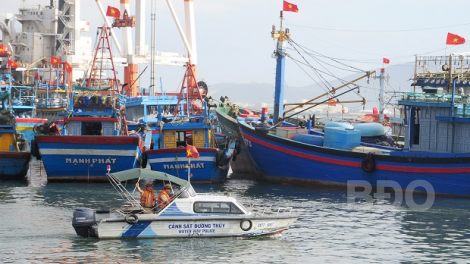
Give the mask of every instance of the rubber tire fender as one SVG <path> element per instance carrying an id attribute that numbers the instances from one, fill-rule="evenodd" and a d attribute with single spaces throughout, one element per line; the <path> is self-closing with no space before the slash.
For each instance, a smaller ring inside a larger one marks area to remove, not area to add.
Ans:
<path id="1" fill-rule="evenodd" d="M 362 160 L 361 165 L 361 167 L 364 172 L 371 173 L 376 170 L 376 165 L 372 155 L 372 153 L 368 153 L 366 157 Z"/>
<path id="2" fill-rule="evenodd" d="M 138 220 L 138 216 L 135 214 L 129 214 L 125 216 L 125 219 L 126 223 L 131 224 L 137 224 L 139 219 Z"/>
<path id="3" fill-rule="evenodd" d="M 141 162 L 141 166 L 142 168 L 146 168 L 148 160 L 148 157 L 146 153 L 144 152 L 142 155 Z"/>
<path id="4" fill-rule="evenodd" d="M 224 162 L 224 151 L 222 150 L 218 150 L 217 154 L 216 155 L 216 164 L 219 166 L 223 166 Z"/>
<path id="5" fill-rule="evenodd" d="M 240 154 L 241 150 L 241 142 L 238 140 L 237 139 L 235 146 L 236 153 L 237 155 Z"/>
<path id="6" fill-rule="evenodd" d="M 245 219 L 241 221 L 240 224 L 240 228 L 244 231 L 249 231 L 252 227 L 252 221 L 248 219 Z M 244 228 L 245 223 L 248 223 L 249 224 L 247 228 Z"/>

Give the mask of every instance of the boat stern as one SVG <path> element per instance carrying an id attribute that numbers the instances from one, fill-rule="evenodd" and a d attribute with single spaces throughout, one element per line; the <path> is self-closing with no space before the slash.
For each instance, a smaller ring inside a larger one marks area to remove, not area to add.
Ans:
<path id="1" fill-rule="evenodd" d="M 95 216 L 95 211 L 91 209 L 87 208 L 77 208 L 73 213 L 72 225 L 78 235 L 84 237 L 95 237 L 97 236 L 95 232 L 93 227 L 96 223 Z"/>

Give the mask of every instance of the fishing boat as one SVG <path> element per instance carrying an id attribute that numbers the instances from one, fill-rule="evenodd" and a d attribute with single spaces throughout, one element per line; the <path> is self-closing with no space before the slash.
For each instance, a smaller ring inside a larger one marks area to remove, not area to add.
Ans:
<path id="1" fill-rule="evenodd" d="M 223 134 L 228 135 L 235 135 L 240 142 L 240 152 L 237 156 L 236 160 L 232 161 L 230 165 L 233 172 L 239 174 L 246 174 L 258 179 L 263 179 L 262 175 L 251 158 L 243 140 L 241 133 L 238 126 L 238 120 L 255 121 L 261 121 L 261 116 L 248 109 L 242 108 L 231 102 L 229 98 L 225 96 L 220 98 L 220 102 L 215 109 L 218 122 Z M 267 108 L 263 108 L 263 113 L 267 119 Z"/>
<path id="2" fill-rule="evenodd" d="M 220 182 L 226 179 L 232 160 L 236 160 L 241 149 L 239 141 L 234 137 L 216 135 L 216 131 L 208 110 L 207 86 L 199 86 L 203 82 L 196 82 L 194 67 L 190 62 L 188 62 L 183 82 L 173 114 L 173 118 L 166 118 L 158 123 L 159 139 L 154 149 L 145 151 L 145 155 L 152 170 L 161 171 L 170 174 L 185 178 L 189 165 L 192 170 L 191 181 L 195 182 L 206 183 Z M 186 150 L 187 145 L 195 146 L 200 155 L 192 164 L 188 165 L 188 160 Z"/>
<path id="3" fill-rule="evenodd" d="M 111 210 L 95 210 L 87 208 L 77 208 L 73 214 L 72 224 L 78 236 L 87 237 L 96 237 L 102 239 L 153 238 L 229 237 L 250 237 L 266 235 L 279 234 L 288 229 L 298 218 L 292 207 L 283 207 L 275 208 L 271 206 L 254 206 L 246 207 L 228 194 L 223 196 L 204 193 L 196 193 L 189 181 L 162 172 L 139 169 L 133 169 L 124 171 L 107 174 L 110 182 L 119 193 L 125 202 L 124 206 Z M 169 184 L 172 190 L 170 194 L 170 202 L 164 206 L 157 204 L 151 212 L 145 212 L 139 201 L 135 197 L 121 182 L 140 179 L 142 178 L 152 181 L 154 186 L 163 186 Z"/>
<path id="4" fill-rule="evenodd" d="M 104 172 L 107 165 L 111 165 L 120 170 L 140 167 L 143 161 L 142 156 L 144 152 L 144 142 L 140 136 L 129 136 L 125 114 L 125 96 L 120 93 L 119 82 L 116 76 L 110 47 L 101 46 L 100 41 L 96 50 L 95 57 L 106 58 L 111 58 L 111 62 L 100 61 L 111 66 L 106 68 L 93 64 L 90 70 L 90 74 L 86 86 L 75 86 L 76 93 L 71 93 L 70 102 L 71 109 L 67 109 L 67 114 L 63 121 L 65 127 L 61 130 L 54 122 L 45 130 L 43 135 L 36 135 L 32 147 L 32 154 L 43 161 L 48 181 L 108 181 Z M 102 27 L 100 39 L 108 38 L 108 27 Z M 115 75 L 104 75 L 102 69 L 107 69 Z M 100 78 L 104 76 L 113 76 L 109 78 Z"/>
<path id="5" fill-rule="evenodd" d="M 4 69 L 0 70 L 0 87 L 1 91 L 0 100 L 2 101 L 1 108 L 3 110 L 7 109 L 11 110 L 15 117 L 16 130 L 20 133 L 31 143 L 35 133 L 34 128 L 47 123 L 47 119 L 38 117 L 36 111 L 36 90 L 34 86 L 22 85 L 16 80 L 13 79 L 12 72 L 16 72 L 16 69 L 9 67 Z"/>
<path id="6" fill-rule="evenodd" d="M 469 128 L 468 103 L 469 82 L 467 72 L 469 56 L 451 55 L 446 57 L 417 57 L 413 88 L 422 90 L 405 93 L 397 103 L 402 109 L 402 116 L 396 120 L 405 132 L 404 148 L 395 148 L 373 145 L 364 145 L 361 141 L 362 131 L 357 128 L 325 128 L 323 137 L 311 133 L 311 121 L 305 130 L 293 129 L 277 126 L 270 126 L 239 121 L 240 129 L 251 156 L 266 179 L 273 182 L 289 183 L 316 186 L 327 186 L 346 187 L 353 186 L 391 188 L 397 191 L 409 191 L 424 194 L 463 197 L 470 197 L 470 145 L 466 135 Z M 283 77 L 286 41 L 289 39 L 288 30 L 272 31 L 273 38 L 278 40 L 277 48 L 276 95 L 283 90 L 283 82 L 278 81 Z M 282 116 L 282 108 L 275 110 L 275 125 Z M 436 71 L 431 71 L 431 66 L 440 61 L 444 66 Z M 381 69 L 381 89 L 384 89 L 383 83 L 385 70 Z M 282 101 L 276 101 L 280 106 Z"/>
<path id="7" fill-rule="evenodd" d="M 17 132 L 16 128 L 14 115 L 8 110 L 0 110 L 0 180 L 22 180 L 26 175 L 29 168 L 29 162 L 31 158 L 31 154 L 28 140 L 24 138 L 23 134 Z"/>

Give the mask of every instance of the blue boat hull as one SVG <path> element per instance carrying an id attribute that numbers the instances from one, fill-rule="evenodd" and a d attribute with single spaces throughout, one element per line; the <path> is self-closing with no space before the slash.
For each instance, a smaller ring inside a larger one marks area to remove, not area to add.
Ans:
<path id="1" fill-rule="evenodd" d="M 106 173 L 108 164 L 113 171 L 118 171 L 140 167 L 142 162 L 141 158 L 143 149 L 140 137 L 112 136 L 35 136 L 35 143 L 39 147 L 40 157 L 43 161 L 48 181 L 107 181 Z"/>
<path id="2" fill-rule="evenodd" d="M 451 155 L 443 153 L 437 154 L 428 153 L 404 152 L 390 153 L 390 155 L 370 154 L 338 149 L 327 148 L 298 142 L 268 134 L 265 130 L 257 130 L 240 121 L 240 128 L 246 144 L 252 158 L 267 180 L 275 182 L 306 184 L 322 187 L 329 186 L 365 185 L 398 188 L 395 184 L 399 184 L 399 189 L 451 196 L 459 196 L 466 197 L 470 196 L 470 156 L 466 154 L 459 155 L 455 153 Z M 372 162 L 372 170 L 363 165 Z"/>
<path id="3" fill-rule="evenodd" d="M 29 168 L 29 163 L 31 156 L 31 152 L 0 152 L 0 180 L 20 180 L 24 179 L 26 175 Z"/>
<path id="4" fill-rule="evenodd" d="M 190 182 L 209 183 L 224 181 L 227 177 L 230 163 L 233 158 L 233 145 L 231 150 L 225 154 L 218 154 L 217 149 L 207 148 L 197 148 L 200 156 L 197 158 L 190 158 L 190 165 L 191 167 L 190 172 L 191 175 Z M 183 179 L 188 179 L 188 159 L 186 156 L 186 148 L 171 148 L 169 149 L 159 149 L 146 151 L 147 158 L 152 170 L 165 172 Z"/>

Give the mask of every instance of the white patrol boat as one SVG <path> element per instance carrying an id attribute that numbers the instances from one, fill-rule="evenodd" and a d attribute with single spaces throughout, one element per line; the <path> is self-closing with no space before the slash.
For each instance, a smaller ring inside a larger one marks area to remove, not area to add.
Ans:
<path id="1" fill-rule="evenodd" d="M 228 195 L 220 196 L 196 193 L 189 182 L 180 178 L 161 172 L 136 168 L 115 173 L 109 173 L 109 168 L 107 176 L 112 184 L 127 203 L 118 209 L 107 211 L 102 211 L 85 208 L 76 209 L 73 214 L 72 225 L 79 236 L 86 237 L 95 237 L 103 239 L 132 238 L 196 237 L 255 236 L 277 234 L 284 231 L 297 220 L 298 215 L 292 212 L 292 207 L 282 208 L 248 206 L 250 210 Z M 172 185 L 171 202 L 162 209 L 158 203 L 151 213 L 146 212 L 139 202 L 120 182 L 143 178 Z"/>

